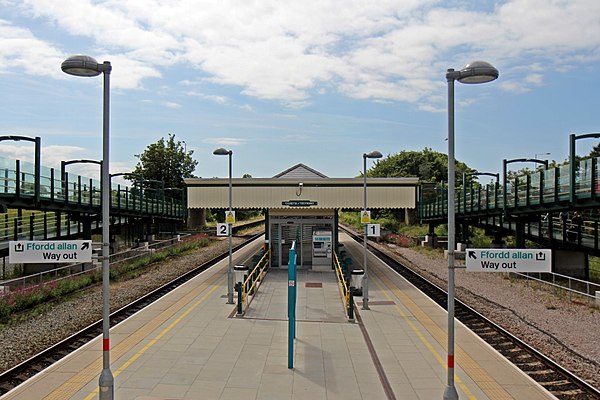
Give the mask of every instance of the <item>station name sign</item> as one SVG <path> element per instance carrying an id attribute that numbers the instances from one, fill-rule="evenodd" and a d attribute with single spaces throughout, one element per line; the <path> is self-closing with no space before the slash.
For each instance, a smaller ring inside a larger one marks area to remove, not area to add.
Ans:
<path id="1" fill-rule="evenodd" d="M 315 206 L 319 203 L 317 201 L 305 200 L 290 200 L 286 201 L 282 201 L 282 205 L 284 206 L 295 207 L 306 207 Z"/>
<path id="2" fill-rule="evenodd" d="M 551 260 L 552 252 L 548 249 L 466 249 L 465 253 L 466 265 L 467 271 L 476 272 L 551 272 Z"/>
<path id="3" fill-rule="evenodd" d="M 92 240 L 70 240 L 68 241 L 9 241 L 9 259 L 11 263 L 45 263 L 92 262 Z"/>

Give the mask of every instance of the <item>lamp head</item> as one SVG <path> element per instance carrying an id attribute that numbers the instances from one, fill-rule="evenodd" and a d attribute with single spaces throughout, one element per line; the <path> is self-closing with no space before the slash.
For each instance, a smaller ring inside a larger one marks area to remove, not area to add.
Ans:
<path id="1" fill-rule="evenodd" d="M 227 150 L 224 148 L 219 148 L 213 151 L 214 156 L 215 155 L 230 155 L 232 154 L 232 150 Z"/>
<path id="2" fill-rule="evenodd" d="M 381 158 L 384 156 L 378 151 L 371 151 L 373 152 L 363 154 L 363 158 L 369 158 L 376 159 Z"/>
<path id="3" fill-rule="evenodd" d="M 110 63 L 106 62 L 104 64 L 100 64 L 92 57 L 84 55 L 73 55 L 68 58 L 61 64 L 61 68 L 65 73 L 76 76 L 81 76 L 85 77 L 90 76 L 96 76 L 103 72 L 107 71 L 110 72 Z"/>
<path id="4" fill-rule="evenodd" d="M 473 84 L 484 83 L 492 81 L 498 78 L 499 74 L 498 70 L 489 63 L 484 61 L 475 61 L 468 64 L 459 71 L 457 79 L 460 83 Z"/>

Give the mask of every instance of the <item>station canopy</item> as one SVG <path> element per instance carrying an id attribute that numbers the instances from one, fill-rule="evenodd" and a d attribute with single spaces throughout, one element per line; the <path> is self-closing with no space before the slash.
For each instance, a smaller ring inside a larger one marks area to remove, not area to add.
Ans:
<path id="1" fill-rule="evenodd" d="M 362 209 L 364 202 L 364 178 L 331 178 L 305 165 L 300 163 L 270 178 L 232 178 L 232 209 Z M 367 178 L 367 205 L 369 209 L 384 209 L 415 208 L 417 192 L 418 178 L 414 177 L 404 178 Z M 184 180 L 187 188 L 187 196 L 188 208 L 193 209 L 199 208 L 224 209 L 229 207 L 229 178 L 190 178 Z"/>

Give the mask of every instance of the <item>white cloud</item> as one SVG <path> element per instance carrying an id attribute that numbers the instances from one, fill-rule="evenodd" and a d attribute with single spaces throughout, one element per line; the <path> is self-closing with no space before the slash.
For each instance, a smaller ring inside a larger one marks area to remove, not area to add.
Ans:
<path id="1" fill-rule="evenodd" d="M 224 96 L 216 95 L 212 95 L 204 93 L 192 91 L 185 93 L 189 96 L 196 97 L 207 100 L 219 104 L 224 104 L 228 103 L 228 99 Z"/>
<path id="2" fill-rule="evenodd" d="M 238 138 L 216 137 L 218 138 L 206 138 L 202 141 L 205 143 L 213 144 L 223 146 L 238 146 L 243 144 L 248 141 L 246 139 Z"/>
<path id="3" fill-rule="evenodd" d="M 443 100 L 430 97 L 443 91 L 445 70 L 449 67 L 457 68 L 474 59 L 488 59 L 501 70 L 501 79 L 529 67 L 529 75 L 518 82 L 507 82 L 500 85 L 504 90 L 527 91 L 530 87 L 542 84 L 546 73 L 571 69 L 575 64 L 600 60 L 600 3 L 596 0 L 501 0 L 492 8 L 485 8 L 476 0 L 446 3 L 438 0 L 382 0 L 375 2 L 351 0 L 342 3 L 332 0 L 263 0 L 259 2 L 222 2 L 191 0 L 171 1 L 145 0 L 63 1 L 59 8 L 53 0 L 7 1 L 33 24 L 43 23 L 52 25 L 60 34 L 86 38 L 95 44 L 95 52 L 108 58 L 113 64 L 113 85 L 122 89 L 141 89 L 145 80 L 163 78 L 172 66 L 198 72 L 181 82 L 190 86 L 208 82 L 237 88 L 246 96 L 279 101 L 294 107 L 303 107 L 310 103 L 311 94 L 339 92 L 354 98 L 417 103 L 421 109 L 437 110 Z M 0 61 L 9 66 L 15 65 L 31 74 L 50 75 L 46 65 L 58 65 L 67 51 L 50 41 L 38 38 L 27 28 L 0 21 Z M 226 97 L 206 95 L 202 98 L 221 104 L 227 103 Z"/>

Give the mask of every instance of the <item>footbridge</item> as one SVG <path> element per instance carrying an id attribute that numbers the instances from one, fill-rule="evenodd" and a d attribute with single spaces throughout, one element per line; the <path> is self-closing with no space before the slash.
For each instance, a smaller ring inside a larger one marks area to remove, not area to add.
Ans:
<path id="1" fill-rule="evenodd" d="M 535 240 L 553 248 L 567 248 L 583 250 L 588 254 L 600 255 L 598 224 L 600 220 L 600 184 L 599 157 L 580 159 L 575 156 L 575 140 L 588 137 L 600 137 L 600 134 L 570 135 L 571 151 L 570 162 L 554 167 L 548 167 L 547 161 L 535 159 L 527 159 L 503 160 L 503 168 L 502 175 L 476 172 L 464 175 L 460 186 L 456 190 L 454 209 L 459 229 L 460 241 L 468 243 L 468 226 L 479 226 L 485 228 L 488 234 L 494 236 L 496 244 L 500 245 L 503 236 L 515 235 L 517 247 L 525 247 L 525 239 Z M 435 226 L 446 223 L 449 209 L 447 187 L 445 181 L 437 184 L 422 183 L 417 209 L 420 221 L 429 225 L 432 236 Z M 527 174 L 511 177 L 507 176 L 507 165 L 514 162 L 533 162 L 540 165 L 536 170 Z M 472 178 L 477 175 L 489 175 L 496 176 L 496 181 L 488 184 L 481 184 Z M 576 213 L 583 218 L 574 217 Z"/>
<path id="2" fill-rule="evenodd" d="M 32 163 L 0 157 L 0 242 L 15 240 L 52 239 L 64 237 L 81 237 L 85 239 L 91 238 L 92 231 L 101 228 L 101 182 L 94 179 L 66 172 L 66 166 L 73 163 L 102 163 L 94 160 L 71 160 L 62 162 L 60 170 L 39 165 L 39 157 Z M 163 181 L 148 180 L 133 173 L 111 174 L 110 193 L 111 233 L 119 233 L 122 227 L 127 226 L 133 230 L 132 235 L 137 236 L 143 235 L 159 227 L 174 227 L 183 223 L 186 215 L 186 203 L 184 190 L 177 188 L 166 188 Z M 112 182 L 118 176 L 124 176 L 135 183 L 131 186 Z M 0 243 L 0 254 L 5 251 L 4 246 Z"/>

